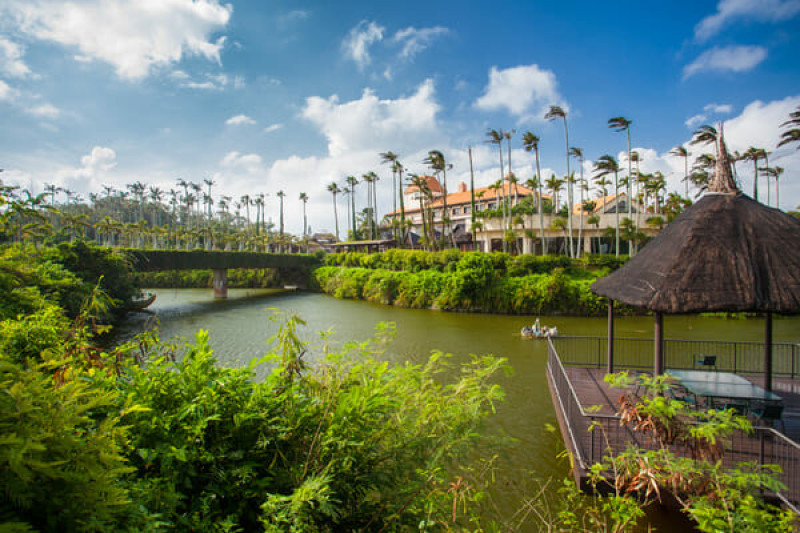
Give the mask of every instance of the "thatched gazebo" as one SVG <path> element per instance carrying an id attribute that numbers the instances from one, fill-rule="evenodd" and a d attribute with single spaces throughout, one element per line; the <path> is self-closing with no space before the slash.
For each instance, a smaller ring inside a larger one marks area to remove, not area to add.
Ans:
<path id="1" fill-rule="evenodd" d="M 720 127 L 718 163 L 707 193 L 695 204 L 683 212 L 638 254 L 617 271 L 593 284 L 590 290 L 609 299 L 609 338 L 608 371 L 613 372 L 613 300 L 653 312 L 655 319 L 655 350 L 654 373 L 663 374 L 663 314 L 686 314 L 706 312 L 746 312 L 763 314 L 765 318 L 765 389 L 772 390 L 772 313 L 787 314 L 800 314 L 800 221 L 779 210 L 760 204 L 741 192 L 732 177 L 729 159 Z"/>

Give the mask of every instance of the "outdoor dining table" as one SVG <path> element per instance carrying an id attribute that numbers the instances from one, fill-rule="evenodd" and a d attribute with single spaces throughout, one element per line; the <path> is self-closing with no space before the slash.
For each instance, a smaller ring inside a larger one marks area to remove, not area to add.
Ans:
<path id="1" fill-rule="evenodd" d="M 773 402 L 781 402 L 782 398 L 774 393 L 752 383 L 742 376 L 727 372 L 684 370 L 668 370 L 667 374 L 679 379 L 682 386 L 696 397 L 704 397 L 713 404 L 713 400 L 717 398 L 737 400 L 749 403 L 754 401 Z"/>

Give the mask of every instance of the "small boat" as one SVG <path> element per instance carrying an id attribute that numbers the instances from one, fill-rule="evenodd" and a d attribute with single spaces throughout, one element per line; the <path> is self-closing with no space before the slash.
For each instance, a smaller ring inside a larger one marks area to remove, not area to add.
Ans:
<path id="1" fill-rule="evenodd" d="M 558 336 L 558 331 L 556 327 L 541 326 L 538 317 L 532 326 L 523 326 L 519 334 L 524 338 L 531 339 L 540 339 Z"/>
<path id="2" fill-rule="evenodd" d="M 149 306 L 155 301 L 156 297 L 156 293 L 145 293 L 141 298 L 137 299 L 133 299 L 129 305 L 129 309 L 132 311 L 141 311 L 145 309 Z"/>

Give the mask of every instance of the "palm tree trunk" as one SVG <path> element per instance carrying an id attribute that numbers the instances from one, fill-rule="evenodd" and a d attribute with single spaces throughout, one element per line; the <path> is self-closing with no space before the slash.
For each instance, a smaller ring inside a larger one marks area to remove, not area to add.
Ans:
<path id="1" fill-rule="evenodd" d="M 544 207 L 542 193 L 542 180 L 540 170 L 540 164 L 538 146 L 535 150 L 538 187 L 538 206 L 540 229 L 540 233 L 542 249 L 542 254 L 546 256 L 547 252 L 546 239 L 544 235 L 543 208 Z"/>

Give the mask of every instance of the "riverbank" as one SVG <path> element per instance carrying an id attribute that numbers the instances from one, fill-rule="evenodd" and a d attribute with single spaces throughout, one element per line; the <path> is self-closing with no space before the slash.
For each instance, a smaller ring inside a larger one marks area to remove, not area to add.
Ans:
<path id="1" fill-rule="evenodd" d="M 314 280 L 321 291 L 337 298 L 355 299 L 401 307 L 434 309 L 450 311 L 532 315 L 539 314 L 586 316 L 601 316 L 606 310 L 606 300 L 590 292 L 591 283 L 622 265 L 628 259 L 609 256 L 591 256 L 581 259 L 572 259 L 565 256 L 512 256 L 502 253 L 461 252 L 454 250 L 443 252 L 425 252 L 409 250 L 393 250 L 375 254 L 346 253 L 328 255 L 325 266 L 314 270 Z M 632 313 L 631 309 L 620 309 L 621 313 Z"/>

